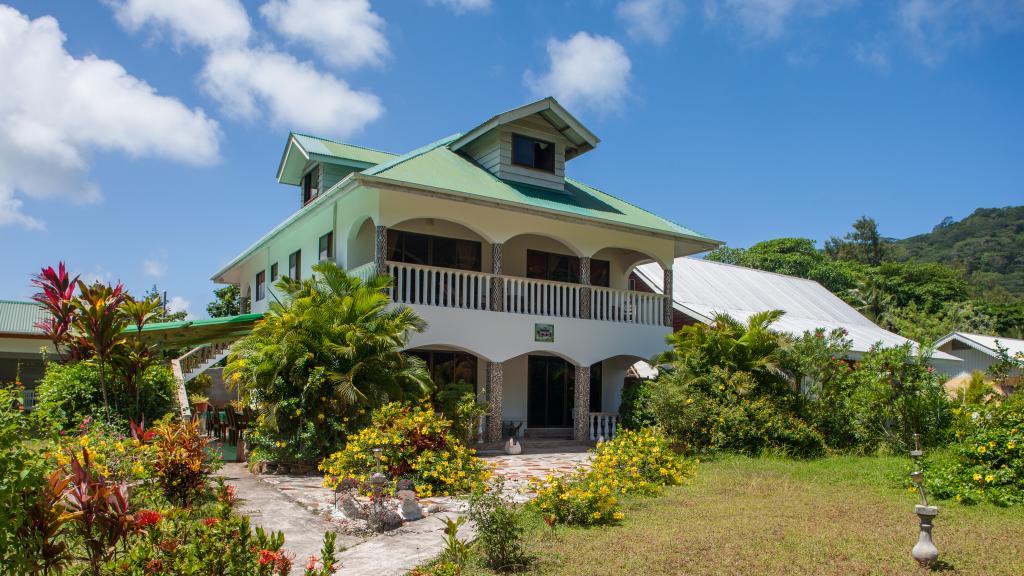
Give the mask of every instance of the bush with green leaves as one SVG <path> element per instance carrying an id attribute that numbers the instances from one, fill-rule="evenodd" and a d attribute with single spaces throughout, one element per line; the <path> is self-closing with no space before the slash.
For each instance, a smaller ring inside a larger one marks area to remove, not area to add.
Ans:
<path id="1" fill-rule="evenodd" d="M 524 537 L 525 533 L 524 510 L 503 495 L 503 480 L 499 479 L 485 490 L 478 490 L 473 493 L 469 501 L 469 518 L 475 525 L 477 534 L 476 545 L 488 567 L 501 572 L 520 570 L 528 565 L 532 559 L 526 549 Z"/>
<path id="2" fill-rule="evenodd" d="M 623 388 L 619 410 L 621 417 L 621 423 L 624 428 L 633 429 L 639 429 L 656 425 L 656 416 L 653 409 L 653 400 L 656 395 L 656 385 L 654 381 L 648 380 L 640 380 L 628 384 Z"/>
<path id="3" fill-rule="evenodd" d="M 169 367 L 160 365 L 147 367 L 139 382 L 140 411 L 136 414 L 134 402 L 123 402 L 110 407 L 108 412 L 104 407 L 100 384 L 98 364 L 90 361 L 79 361 L 63 364 L 52 362 L 47 365 L 45 375 L 36 388 L 36 411 L 46 420 L 61 429 L 73 429 L 90 416 L 121 423 L 126 430 L 128 420 L 140 421 L 143 417 L 148 421 L 155 421 L 176 409 L 176 384 Z M 130 397 L 122 382 L 114 378 L 111 370 L 107 369 L 108 390 L 112 397 Z"/>
<path id="4" fill-rule="evenodd" d="M 952 447 L 952 460 L 938 463 L 931 467 L 926 475 L 931 491 L 939 498 L 953 499 L 966 504 L 988 501 L 1001 506 L 1024 504 L 1024 397 L 1017 395 L 1000 404 L 967 406 L 953 410 L 957 416 L 962 417 L 961 429 L 957 432 L 958 440 Z"/>

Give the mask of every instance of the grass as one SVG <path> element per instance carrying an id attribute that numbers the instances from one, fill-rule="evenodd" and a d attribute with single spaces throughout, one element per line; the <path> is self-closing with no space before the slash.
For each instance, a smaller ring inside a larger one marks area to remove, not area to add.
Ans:
<path id="1" fill-rule="evenodd" d="M 566 576 L 707 574 L 712 575 L 759 574 L 921 574 L 909 554 L 917 538 L 917 518 L 912 512 L 918 496 L 905 490 L 909 460 L 883 457 L 836 457 L 810 461 L 729 457 L 702 464 L 694 481 L 688 486 L 669 488 L 659 498 L 627 500 L 624 504 L 626 519 L 621 526 L 597 529 L 559 527 L 553 532 L 538 520 L 529 529 L 529 549 L 538 557 L 529 573 Z M 989 505 L 969 507 L 950 502 L 941 502 L 933 536 L 940 551 L 941 571 L 954 574 L 1024 575 L 1024 510 L 999 508 Z M 469 566 L 464 575 L 482 575 L 490 572 Z"/>

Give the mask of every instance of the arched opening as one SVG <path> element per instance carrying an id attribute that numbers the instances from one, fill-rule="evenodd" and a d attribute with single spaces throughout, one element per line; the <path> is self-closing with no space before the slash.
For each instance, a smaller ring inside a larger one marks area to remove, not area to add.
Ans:
<path id="1" fill-rule="evenodd" d="M 347 238 L 346 264 L 347 268 L 351 270 L 363 265 L 374 262 L 375 242 L 375 225 L 372 219 L 367 218 L 357 225 L 353 225 Z"/>
<path id="2" fill-rule="evenodd" d="M 515 236 L 505 241 L 502 248 L 503 259 L 502 270 L 505 275 L 525 277 L 544 280 L 579 283 L 579 259 L 581 252 L 572 245 L 553 236 L 531 233 Z"/>
<path id="3" fill-rule="evenodd" d="M 388 226 L 387 249 L 386 260 L 408 264 L 482 272 L 489 272 L 491 268 L 491 243 L 486 237 L 477 231 L 459 222 L 442 218 L 423 217 L 407 220 Z"/>

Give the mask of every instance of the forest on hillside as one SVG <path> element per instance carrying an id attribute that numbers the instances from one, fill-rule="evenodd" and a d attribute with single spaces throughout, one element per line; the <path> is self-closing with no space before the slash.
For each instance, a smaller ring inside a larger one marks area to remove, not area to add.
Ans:
<path id="1" fill-rule="evenodd" d="M 707 255 L 707 259 L 760 269 L 815 280 L 852 305 L 879 325 L 916 341 L 931 343 L 953 330 L 1024 339 L 1024 206 L 1002 208 L 979 209 L 959 222 L 947 218 L 928 233 L 901 240 L 881 237 L 876 220 L 865 216 L 853 223 L 852 230 L 841 237 L 833 236 L 820 249 L 814 240 L 805 238 L 781 238 L 763 241 L 748 248 L 720 247 Z"/>

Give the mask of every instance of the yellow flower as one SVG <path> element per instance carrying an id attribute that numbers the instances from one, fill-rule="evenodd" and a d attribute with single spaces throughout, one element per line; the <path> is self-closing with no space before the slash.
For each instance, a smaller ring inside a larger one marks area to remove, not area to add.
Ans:
<path id="1" fill-rule="evenodd" d="M 1011 450 L 1015 448 L 1016 448 L 1016 443 L 1012 441 L 1007 443 L 1007 448 Z"/>
<path id="2" fill-rule="evenodd" d="M 955 497 L 955 498 L 958 502 L 962 500 L 962 496 L 960 494 L 956 494 Z"/>
<path id="3" fill-rule="evenodd" d="M 595 511 L 592 516 L 593 516 L 594 519 L 600 519 L 601 515 L 602 514 L 598 511 Z"/>
<path id="4" fill-rule="evenodd" d="M 980 445 L 982 446 L 978 446 L 977 451 L 981 454 L 982 454 L 986 453 L 987 449 L 984 445 Z"/>
<path id="5" fill-rule="evenodd" d="M 976 481 L 981 481 L 982 477 L 983 476 L 979 473 L 975 473 L 973 476 L 973 480 Z"/>
<path id="6" fill-rule="evenodd" d="M 990 474 L 985 476 L 985 480 L 988 484 L 989 483 L 993 482 L 995 478 L 994 475 L 993 475 Z"/>
<path id="7" fill-rule="evenodd" d="M 624 518 L 624 514 L 620 511 L 618 511 L 613 514 L 613 518 L 618 521 L 620 521 Z"/>

